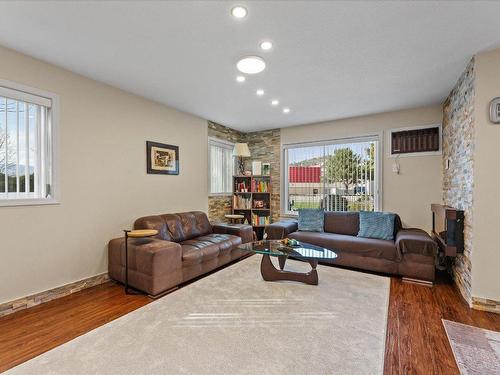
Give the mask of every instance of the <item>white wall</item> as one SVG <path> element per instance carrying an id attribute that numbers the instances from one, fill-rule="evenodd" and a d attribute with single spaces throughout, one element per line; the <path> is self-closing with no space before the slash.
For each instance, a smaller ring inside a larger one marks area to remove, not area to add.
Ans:
<path id="1" fill-rule="evenodd" d="M 399 214 L 406 226 L 417 227 L 430 231 L 432 224 L 430 208 L 431 203 L 440 203 L 442 199 L 442 186 L 441 155 L 432 156 L 400 157 L 401 170 L 399 175 L 392 172 L 392 164 L 394 159 L 387 156 L 387 130 L 396 128 L 434 124 L 440 124 L 442 120 L 442 106 L 434 106 L 379 114 L 287 128 L 281 129 L 281 140 L 282 144 L 317 141 L 377 134 L 384 131 L 383 148 L 383 171 L 382 175 L 383 183 L 383 210 L 395 212 Z"/>
<path id="2" fill-rule="evenodd" d="M 494 51 L 478 54 L 475 58 L 476 66 L 475 129 L 474 180 L 473 206 L 474 212 L 473 246 L 472 259 L 472 296 L 500 301 L 500 246 L 498 241 L 500 202 L 499 198 L 500 188 L 500 165 L 498 161 L 500 138 L 500 124 L 494 124 L 489 121 L 489 104 L 492 99 L 500 96 L 500 48 Z"/>
<path id="3" fill-rule="evenodd" d="M 207 210 L 207 124 L 204 120 L 130 94 L 4 48 L 0 47 L 0 78 L 53 92 L 60 96 L 60 146 L 61 204 L 52 206 L 12 207 L 0 207 L 0 303 L 99 274 L 107 271 L 107 241 L 122 234 L 121 229 L 130 228 L 134 219 L 142 215 L 190 210 Z M 180 176 L 146 175 L 146 139 L 180 146 Z"/>

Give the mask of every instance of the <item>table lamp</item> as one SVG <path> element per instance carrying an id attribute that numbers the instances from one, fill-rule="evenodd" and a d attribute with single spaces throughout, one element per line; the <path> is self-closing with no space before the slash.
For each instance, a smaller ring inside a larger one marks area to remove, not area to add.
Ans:
<path id="1" fill-rule="evenodd" d="M 233 152 L 233 156 L 238 158 L 238 167 L 240 175 L 244 175 L 244 163 L 243 158 L 245 157 L 249 157 L 251 156 L 249 148 L 247 143 L 236 143 L 234 146 Z"/>

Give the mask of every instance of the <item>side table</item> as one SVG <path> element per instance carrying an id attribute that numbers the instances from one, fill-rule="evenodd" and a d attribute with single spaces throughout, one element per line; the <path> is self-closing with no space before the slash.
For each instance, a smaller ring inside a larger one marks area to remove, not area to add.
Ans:
<path id="1" fill-rule="evenodd" d="M 125 236 L 125 294 L 139 294 L 130 292 L 128 281 L 128 238 L 143 238 L 150 237 L 154 236 L 158 234 L 158 230 L 150 229 L 146 229 L 142 230 L 124 230 Z"/>
<path id="2" fill-rule="evenodd" d="M 231 224 L 236 224 L 241 223 L 244 218 L 244 215 L 238 214 L 227 214 L 226 213 L 225 218 L 229 219 Z"/>

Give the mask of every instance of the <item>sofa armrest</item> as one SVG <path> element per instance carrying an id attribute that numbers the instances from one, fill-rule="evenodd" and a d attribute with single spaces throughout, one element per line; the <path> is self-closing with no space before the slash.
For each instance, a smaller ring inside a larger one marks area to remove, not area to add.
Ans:
<path id="1" fill-rule="evenodd" d="M 243 243 L 253 242 L 253 228 L 251 225 L 243 224 L 226 224 L 220 223 L 222 224 L 216 224 L 212 225 L 212 229 L 214 233 L 225 234 L 235 235 L 236 236 L 241 237 Z"/>
<path id="2" fill-rule="evenodd" d="M 427 256 L 436 256 L 438 249 L 437 243 L 432 239 L 428 233 L 423 230 L 414 228 L 408 229 L 402 229 L 397 232 L 395 240 L 396 245 L 400 254 L 417 254 Z"/>
<path id="3" fill-rule="evenodd" d="M 281 221 L 265 226 L 265 234 L 268 234 L 266 239 L 271 240 L 275 240 L 282 239 L 286 238 L 289 234 L 298 230 L 298 225 L 297 221 L 290 220 L 288 221 Z"/>
<path id="4" fill-rule="evenodd" d="M 178 243 L 151 238 L 137 239 L 129 239 L 128 248 L 128 260 L 129 270 L 135 270 L 139 272 L 153 277 L 157 276 L 178 270 L 182 268 L 182 251 L 181 247 Z M 125 266 L 125 242 L 124 238 L 118 238 L 110 241 L 108 246 L 109 268 L 111 271 L 112 266 Z M 120 275 L 109 275 L 113 278 L 123 282 Z"/>

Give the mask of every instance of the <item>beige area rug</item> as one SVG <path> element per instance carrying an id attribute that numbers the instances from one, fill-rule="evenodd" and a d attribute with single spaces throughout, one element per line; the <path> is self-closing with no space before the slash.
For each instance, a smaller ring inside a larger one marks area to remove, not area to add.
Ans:
<path id="1" fill-rule="evenodd" d="M 455 357 L 457 364 L 462 375 L 500 375 L 500 332 L 491 331 L 443 319 L 443 323 Z"/>
<path id="2" fill-rule="evenodd" d="M 196 374 L 288 374 L 382 374 L 383 368 L 390 278 L 319 265 L 319 286 L 313 286 L 291 282 L 267 282 L 262 280 L 260 273 L 260 255 L 255 255 L 187 286 L 175 292 L 35 358 L 10 370 L 8 374 Z M 298 270 L 310 268 L 308 264 L 292 260 L 287 262 L 287 268 Z"/>

